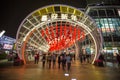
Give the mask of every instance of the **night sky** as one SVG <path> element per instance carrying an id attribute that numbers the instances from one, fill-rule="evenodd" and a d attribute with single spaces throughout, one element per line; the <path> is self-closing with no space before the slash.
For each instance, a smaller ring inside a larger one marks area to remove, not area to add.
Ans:
<path id="1" fill-rule="evenodd" d="M 0 14 L 1 12 L 0 19 L 0 31 L 4 30 L 6 31 L 5 35 L 14 38 L 16 37 L 17 30 L 19 26 L 25 17 L 32 12 L 37 9 L 44 6 L 52 4 L 65 4 L 76 7 L 80 8 L 82 7 L 86 7 L 86 0 L 0 0 Z"/>

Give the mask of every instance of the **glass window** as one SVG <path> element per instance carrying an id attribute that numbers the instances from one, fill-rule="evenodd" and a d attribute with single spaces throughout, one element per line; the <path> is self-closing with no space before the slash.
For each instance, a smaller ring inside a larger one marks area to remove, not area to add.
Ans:
<path id="1" fill-rule="evenodd" d="M 117 36 L 120 36 L 120 25 L 119 24 L 120 20 L 117 18 L 112 18 L 113 24 L 115 27 L 115 29 Z"/>
<path id="2" fill-rule="evenodd" d="M 97 11 L 98 10 L 91 10 L 89 13 L 90 16 L 98 16 Z"/>
<path id="3" fill-rule="evenodd" d="M 99 10 L 98 13 L 99 11 L 99 16 L 102 17 L 106 16 L 105 11 L 106 10 Z"/>
<path id="4" fill-rule="evenodd" d="M 115 31 L 115 26 L 112 22 L 112 19 L 110 18 L 108 18 L 109 25 L 110 29 L 110 31 L 112 34 L 116 34 Z"/>
<path id="5" fill-rule="evenodd" d="M 103 35 L 104 36 L 106 36 L 106 30 L 104 22 L 104 19 L 100 19 L 100 23 L 98 24 L 100 24 Z"/>
<path id="6" fill-rule="evenodd" d="M 115 16 L 113 10 L 106 10 L 107 14 L 107 16 L 111 17 L 109 16 Z"/>
<path id="7" fill-rule="evenodd" d="M 104 23 L 106 30 L 107 36 L 111 35 L 110 34 L 110 28 L 108 24 L 108 21 L 105 17 L 104 19 Z"/>

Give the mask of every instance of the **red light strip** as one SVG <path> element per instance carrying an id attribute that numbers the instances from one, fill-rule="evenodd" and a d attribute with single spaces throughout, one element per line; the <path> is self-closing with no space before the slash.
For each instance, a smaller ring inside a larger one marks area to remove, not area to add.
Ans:
<path id="1" fill-rule="evenodd" d="M 56 21 L 56 38 L 58 38 L 58 26 Z"/>
<path id="2" fill-rule="evenodd" d="M 46 36 L 47 34 L 46 39 L 48 43 L 49 43 L 50 47 L 49 51 L 52 51 L 61 50 L 71 46 L 72 45 L 73 45 L 76 40 L 81 40 L 79 39 L 83 40 L 85 37 L 85 36 L 84 32 L 81 32 L 81 29 L 76 27 L 72 27 L 70 24 L 68 28 L 67 22 L 64 26 L 61 21 L 60 26 L 57 25 L 57 21 L 56 24 L 56 26 L 55 27 L 51 26 L 49 26 L 49 27 L 45 29 L 45 31 L 42 31 L 42 35 L 44 35 L 44 32 L 46 32 Z M 48 28 L 49 28 L 50 31 L 48 31 Z M 55 28 L 55 31 L 52 29 Z M 51 36 L 51 40 L 50 38 Z"/>
<path id="3" fill-rule="evenodd" d="M 53 29 L 53 25 L 52 27 L 51 25 L 50 30 L 52 37 L 53 40 L 55 38 Z"/>
<path id="4" fill-rule="evenodd" d="M 63 36 L 62 32 L 63 28 L 62 30 L 63 25 L 62 27 L 62 21 L 60 24 L 60 41 L 61 39 L 62 34 Z"/>
<path id="5" fill-rule="evenodd" d="M 44 31 L 44 30 L 41 30 L 41 34 L 43 38 L 45 34 Z"/>

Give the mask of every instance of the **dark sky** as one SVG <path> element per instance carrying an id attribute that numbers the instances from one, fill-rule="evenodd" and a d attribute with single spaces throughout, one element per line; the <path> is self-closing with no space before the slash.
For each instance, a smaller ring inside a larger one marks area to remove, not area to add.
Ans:
<path id="1" fill-rule="evenodd" d="M 20 24 L 25 17 L 33 11 L 43 6 L 45 6 L 51 4 L 65 4 L 70 5 L 76 7 L 85 7 L 86 5 L 86 0 L 0 0 L 0 14 L 1 12 L 0 19 L 0 31 L 4 30 L 6 31 L 5 35 L 15 38 L 16 36 L 17 30 Z"/>

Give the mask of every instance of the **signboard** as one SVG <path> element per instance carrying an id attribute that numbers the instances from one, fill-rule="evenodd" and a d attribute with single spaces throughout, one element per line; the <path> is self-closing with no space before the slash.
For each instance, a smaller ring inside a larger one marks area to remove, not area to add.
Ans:
<path id="1" fill-rule="evenodd" d="M 73 15 L 69 15 L 68 17 L 68 14 L 62 14 L 58 16 L 57 12 L 56 14 L 51 14 L 51 19 L 53 20 L 58 19 L 58 18 L 63 20 L 66 19 L 70 19 L 76 21 L 78 20 L 77 16 Z M 49 21 L 50 18 L 46 15 L 43 15 L 41 19 L 41 21 Z"/>
<path id="2" fill-rule="evenodd" d="M 12 49 L 14 44 L 16 40 L 13 38 L 6 36 L 2 35 L 4 36 L 0 37 L 0 41 L 1 49 L 11 50 Z"/>
<path id="3" fill-rule="evenodd" d="M 9 44 L 4 44 L 3 49 L 6 49 L 11 50 L 13 47 L 13 45 Z"/>

